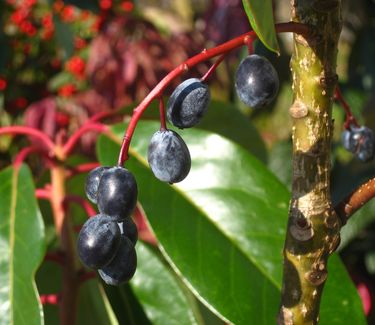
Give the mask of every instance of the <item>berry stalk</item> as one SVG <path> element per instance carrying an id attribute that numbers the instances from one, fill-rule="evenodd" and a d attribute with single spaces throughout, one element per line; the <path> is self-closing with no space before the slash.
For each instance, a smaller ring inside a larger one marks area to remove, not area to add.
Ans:
<path id="1" fill-rule="evenodd" d="M 339 102 L 344 110 L 346 114 L 346 120 L 344 124 L 344 128 L 347 129 L 349 129 L 351 124 L 353 124 L 357 127 L 361 126 L 359 124 L 353 115 L 351 109 L 349 105 L 345 100 L 343 96 L 339 87 L 338 85 L 335 90 L 335 97 Z"/>
<path id="2" fill-rule="evenodd" d="M 162 96 L 165 89 L 172 81 L 193 67 L 200 63 L 221 55 L 225 54 L 241 46 L 247 45 L 249 38 L 255 39 L 257 37 L 255 31 L 250 31 L 218 46 L 207 50 L 203 50 L 200 54 L 193 56 L 177 67 L 161 80 L 139 105 L 134 109 L 133 114 L 123 138 L 118 160 L 118 165 L 121 167 L 128 158 L 128 152 L 131 140 L 137 124 L 143 113 L 154 99 L 159 98 Z M 306 35 L 311 33 L 309 26 L 302 23 L 291 22 L 276 24 L 275 28 L 278 33 L 292 32 L 297 34 Z"/>

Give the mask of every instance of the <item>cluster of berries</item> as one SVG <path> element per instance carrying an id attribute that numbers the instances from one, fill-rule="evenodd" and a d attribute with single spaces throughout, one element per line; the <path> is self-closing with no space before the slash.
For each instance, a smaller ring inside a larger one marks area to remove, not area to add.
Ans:
<path id="1" fill-rule="evenodd" d="M 235 85 L 238 96 L 246 105 L 255 108 L 260 108 L 269 104 L 276 96 L 279 86 L 279 79 L 276 71 L 270 62 L 265 58 L 261 56 L 253 54 L 246 57 L 240 64 L 237 70 L 235 78 Z M 162 129 L 154 134 L 151 139 L 148 150 L 148 161 L 152 171 L 157 178 L 168 183 L 173 183 L 181 181 L 186 177 L 190 170 L 191 164 L 190 153 L 184 141 L 176 132 L 166 129 Z M 167 106 L 167 116 L 169 121 L 175 126 L 181 129 L 195 126 L 206 113 L 210 99 L 209 87 L 200 80 L 195 78 L 191 78 L 184 81 L 176 88 L 169 99 Z"/>
<path id="2" fill-rule="evenodd" d="M 362 162 L 368 162 L 374 158 L 375 138 L 373 131 L 367 127 L 363 126 L 358 126 L 350 124 L 346 130 L 342 134 L 342 141 L 344 148 L 350 152 Z"/>
<path id="3" fill-rule="evenodd" d="M 85 193 L 91 201 L 98 205 L 100 214 L 89 219 L 84 225 L 80 232 L 78 239 L 78 253 L 83 263 L 87 266 L 98 270 L 99 274 L 107 284 L 118 285 L 129 280 L 134 274 L 136 267 L 136 255 L 134 247 L 137 240 L 137 229 L 130 217 L 137 200 L 137 185 L 133 176 L 126 168 L 118 167 L 98 167 L 89 173 L 86 183 Z M 148 149 L 148 160 L 151 170 L 158 179 L 171 184 L 182 181 L 189 173 L 191 166 L 191 160 L 189 151 L 183 139 L 174 131 L 163 127 L 152 136 Z M 263 57 L 256 55 L 250 55 L 241 62 L 236 74 L 236 88 L 238 95 L 243 102 L 254 108 L 262 107 L 270 103 L 276 95 L 279 85 L 277 73 L 269 61 Z M 198 123 L 207 110 L 210 99 L 209 87 L 199 79 L 191 78 L 181 83 L 174 91 L 169 99 L 167 106 L 167 117 L 172 124 L 180 129 L 192 127 Z"/>
<path id="4" fill-rule="evenodd" d="M 119 285 L 131 279 L 135 272 L 137 263 L 137 259 L 135 247 L 138 237 L 138 232 L 136 226 L 130 217 L 136 205 L 138 192 L 137 185 L 134 177 L 127 169 L 118 166 L 114 167 L 98 167 L 92 170 L 89 174 L 86 181 L 85 191 L 88 198 L 94 203 L 98 205 L 99 214 L 87 220 L 83 226 L 79 234 L 77 244 L 78 254 L 83 264 L 90 268 L 97 269 L 101 277 L 107 284 L 114 285 Z"/>

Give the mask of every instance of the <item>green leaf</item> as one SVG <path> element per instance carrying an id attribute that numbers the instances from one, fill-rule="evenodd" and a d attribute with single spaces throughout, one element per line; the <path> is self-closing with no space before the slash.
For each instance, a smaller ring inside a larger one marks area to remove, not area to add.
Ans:
<path id="1" fill-rule="evenodd" d="M 62 52 L 64 61 L 73 55 L 74 49 L 74 43 L 73 32 L 71 26 L 63 22 L 55 15 L 54 14 L 53 22 L 54 20 L 55 29 L 56 33 L 55 34 L 56 41 L 59 47 L 61 47 Z"/>
<path id="2" fill-rule="evenodd" d="M 0 172 L 0 286 L 0 324 L 43 324 L 43 313 L 34 279 L 36 271 L 41 262 L 45 252 L 44 231 L 44 225 L 36 202 L 32 177 L 28 167 L 23 166 L 18 169 L 10 167 Z"/>
<path id="3" fill-rule="evenodd" d="M 153 324 L 185 325 L 197 324 L 192 311 L 186 297 L 179 286 L 175 278 L 168 269 L 152 251 L 145 245 L 140 242 L 136 244 L 138 259 L 138 264 L 136 273 L 130 284 L 133 292 L 142 305 L 146 314 Z"/>
<path id="4" fill-rule="evenodd" d="M 197 126 L 197 128 L 213 132 L 221 135 L 239 144 L 248 150 L 252 154 L 263 162 L 267 162 L 267 151 L 264 143 L 258 131 L 249 118 L 239 111 L 235 106 L 228 103 L 216 101 L 212 101 L 207 112 L 201 122 Z"/>
<path id="5" fill-rule="evenodd" d="M 242 2 L 250 23 L 253 29 L 256 33 L 264 45 L 269 49 L 274 52 L 279 53 L 279 48 L 275 32 L 273 15 L 272 0 L 242 0 Z"/>
<path id="6" fill-rule="evenodd" d="M 200 130 L 191 129 L 180 132 L 188 145 L 192 158 L 192 167 L 189 176 L 181 183 L 171 186 L 156 180 L 147 167 L 146 155 L 149 139 L 158 127 L 158 122 L 140 122 L 132 142 L 131 158 L 127 163 L 127 167 L 135 174 L 139 187 L 139 198 L 166 257 L 177 273 L 201 301 L 218 315 L 236 324 L 274 324 L 279 305 L 282 273 L 282 254 L 290 193 L 263 165 L 244 149 L 218 135 Z M 337 257 L 333 257 L 330 266 L 331 276 L 328 281 L 326 289 L 331 300 L 323 300 L 322 324 L 327 323 L 334 312 L 350 323 L 365 324 L 358 296 L 355 289 Z M 98 143 L 98 153 L 103 164 L 115 164 L 120 145 L 102 137 Z M 121 139 L 124 127 L 120 126 L 114 129 Z M 336 293 L 335 289 L 339 285 L 343 290 L 340 295 Z M 336 272 L 340 274 L 339 278 L 340 282 L 335 281 Z"/>
<path id="7" fill-rule="evenodd" d="M 87 281 L 81 285 L 79 292 L 79 301 L 77 317 L 77 324 L 81 324 L 114 325 L 119 324 L 104 291 L 104 290 L 97 280 Z"/>

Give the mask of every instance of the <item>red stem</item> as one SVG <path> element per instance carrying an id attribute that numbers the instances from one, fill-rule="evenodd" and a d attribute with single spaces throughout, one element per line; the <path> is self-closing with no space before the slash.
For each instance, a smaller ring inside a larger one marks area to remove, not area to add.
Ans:
<path id="1" fill-rule="evenodd" d="M 344 128 L 347 129 L 349 129 L 351 124 L 353 124 L 358 127 L 359 127 L 359 124 L 353 115 L 350 107 L 344 98 L 338 85 L 335 90 L 335 97 L 339 102 L 345 111 L 346 115 L 346 120 L 344 124 Z"/>
<path id="2" fill-rule="evenodd" d="M 167 129 L 166 127 L 165 110 L 164 101 L 162 97 L 159 98 L 159 102 L 160 120 L 161 125 L 160 127 L 160 131 L 165 131 Z"/>
<path id="3" fill-rule="evenodd" d="M 29 154 L 40 151 L 40 150 L 38 147 L 34 146 L 28 146 L 30 147 L 26 147 L 19 151 L 14 160 L 13 164 L 14 168 L 19 168 L 21 164 L 22 164 Z"/>
<path id="4" fill-rule="evenodd" d="M 63 147 L 63 152 L 65 157 L 69 155 L 77 144 L 83 134 L 90 131 L 95 131 L 101 133 L 106 132 L 110 129 L 107 126 L 99 123 L 86 123 L 80 127 L 69 139 L 65 144 Z"/>
<path id="5" fill-rule="evenodd" d="M 86 173 L 99 166 L 101 165 L 97 162 L 88 162 L 90 163 L 86 163 L 75 166 L 70 169 L 67 173 L 67 177 L 72 177 L 78 174 L 85 173 Z"/>
<path id="6" fill-rule="evenodd" d="M 89 122 L 93 123 L 98 122 L 105 118 L 115 115 L 119 113 L 120 109 L 116 109 L 116 110 L 109 111 L 99 112 L 93 115 L 88 121 Z"/>
<path id="7" fill-rule="evenodd" d="M 47 253 L 44 258 L 45 261 L 51 261 L 56 263 L 62 266 L 64 265 L 65 261 L 63 254 L 59 253 Z"/>
<path id="8" fill-rule="evenodd" d="M 9 127 L 4 127 L 0 128 L 0 135 L 5 134 L 9 134 L 13 135 L 20 134 L 37 138 L 42 141 L 44 145 L 46 150 L 50 153 L 54 153 L 55 149 L 55 146 L 51 139 L 44 133 L 40 131 L 37 129 L 25 126 L 7 126 Z"/>
<path id="9" fill-rule="evenodd" d="M 213 73 L 219 65 L 224 59 L 226 56 L 226 52 L 224 55 L 223 53 L 209 69 L 206 73 L 201 79 L 201 82 L 206 82 L 207 80 Z"/>
<path id="10" fill-rule="evenodd" d="M 87 272 L 83 270 L 84 271 L 79 274 L 79 283 L 81 284 L 88 280 L 90 280 L 96 278 L 97 276 L 95 272 Z"/>
<path id="11" fill-rule="evenodd" d="M 59 302 L 60 298 L 60 294 L 43 294 L 41 295 L 40 296 L 40 300 L 43 306 L 44 305 L 48 304 L 53 305 L 57 305 Z"/>
<path id="12" fill-rule="evenodd" d="M 245 44 L 245 40 L 247 41 L 249 36 L 253 38 L 257 37 L 255 31 L 250 31 L 242 35 L 218 46 L 201 52 L 201 53 L 190 58 L 173 70 L 158 83 L 153 89 L 135 109 L 123 138 L 118 160 L 118 165 L 123 165 L 128 158 L 128 149 L 138 121 L 143 113 L 154 99 L 161 97 L 163 92 L 170 83 L 176 78 L 196 65 L 219 55 L 227 53 L 232 50 Z M 276 23 L 275 28 L 278 33 L 291 32 L 308 35 L 310 33 L 310 29 L 307 25 L 293 22 L 277 24 Z"/>
<path id="13" fill-rule="evenodd" d="M 248 37 L 245 41 L 246 44 L 248 48 L 248 53 L 249 55 L 253 54 L 254 50 L 253 43 L 256 38 L 254 37 Z"/>
<path id="14" fill-rule="evenodd" d="M 79 196 L 73 195 L 67 195 L 64 200 L 64 204 L 67 204 L 71 202 L 77 203 L 79 205 L 83 208 L 88 216 L 91 217 L 97 214 L 96 210 L 94 209 L 88 201 L 83 198 Z"/>
<path id="15" fill-rule="evenodd" d="M 51 191 L 47 189 L 36 189 L 35 191 L 35 195 L 37 199 L 41 199 L 50 200 L 51 198 Z"/>

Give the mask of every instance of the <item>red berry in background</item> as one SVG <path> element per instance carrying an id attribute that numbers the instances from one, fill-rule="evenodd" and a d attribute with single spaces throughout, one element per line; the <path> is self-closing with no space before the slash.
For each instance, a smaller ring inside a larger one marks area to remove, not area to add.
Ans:
<path id="1" fill-rule="evenodd" d="M 78 77 L 82 77 L 84 75 L 85 67 L 85 61 L 81 58 L 78 56 L 74 56 L 66 62 L 65 66 L 66 70 L 70 72 Z"/>
<path id="2" fill-rule="evenodd" d="M 61 60 L 57 58 L 53 58 L 50 63 L 53 68 L 56 69 L 60 69 L 61 67 Z"/>
<path id="3" fill-rule="evenodd" d="M 37 30 L 33 24 L 29 21 L 25 20 L 24 22 L 23 20 L 19 26 L 20 30 L 24 33 L 31 37 L 35 35 L 37 31 Z"/>
<path id="4" fill-rule="evenodd" d="M 134 8 L 134 4 L 130 1 L 125 1 L 121 3 L 121 7 L 125 12 L 129 12 L 133 10 Z"/>
<path id="5" fill-rule="evenodd" d="M 79 37 L 75 37 L 74 42 L 74 47 L 79 50 L 80 49 L 85 48 L 87 44 L 85 40 Z"/>
<path id="6" fill-rule="evenodd" d="M 53 21 L 52 16 L 51 14 L 47 14 L 43 16 L 41 20 L 41 24 L 46 28 L 52 28 L 53 26 Z"/>
<path id="7" fill-rule="evenodd" d="M 67 85 L 62 86 L 58 91 L 59 96 L 66 97 L 70 97 L 76 90 L 75 86 L 72 84 L 65 84 Z"/>
<path id="8" fill-rule="evenodd" d="M 64 5 L 63 1 L 62 0 L 59 0 L 55 1 L 53 5 L 53 9 L 55 12 L 59 12 L 63 9 Z"/>
<path id="9" fill-rule="evenodd" d="M 10 19 L 14 24 L 19 25 L 27 18 L 27 11 L 20 9 L 17 10 L 11 14 Z"/>
<path id="10" fill-rule="evenodd" d="M 74 14 L 74 6 L 71 5 L 67 5 L 62 9 L 61 13 L 61 17 L 62 21 L 67 22 L 71 22 L 75 19 Z"/>
<path id="11" fill-rule="evenodd" d="M 0 91 L 2 91 L 6 89 L 7 87 L 7 81 L 5 79 L 1 78 L 0 79 Z"/>
<path id="12" fill-rule="evenodd" d="M 21 109 L 25 108 L 26 107 L 28 103 L 26 99 L 27 98 L 21 97 L 20 97 L 15 100 L 15 104 L 16 108 Z"/>
<path id="13" fill-rule="evenodd" d="M 112 0 L 100 0 L 99 5 L 102 10 L 109 10 L 112 6 L 113 2 L 112 4 Z"/>
<path id="14" fill-rule="evenodd" d="M 61 112 L 57 112 L 55 118 L 56 122 L 59 127 L 65 127 L 69 125 L 69 116 L 66 114 Z"/>

